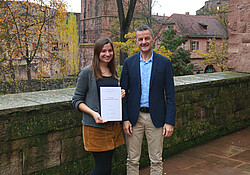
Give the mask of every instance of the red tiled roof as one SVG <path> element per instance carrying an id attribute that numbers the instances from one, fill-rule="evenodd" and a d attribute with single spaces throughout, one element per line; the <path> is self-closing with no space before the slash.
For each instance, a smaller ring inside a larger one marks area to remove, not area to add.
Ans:
<path id="1" fill-rule="evenodd" d="M 224 38 L 228 38 L 228 34 L 227 30 L 222 23 L 219 22 L 215 17 L 209 16 L 202 16 L 188 15 L 178 14 L 174 14 L 170 16 L 166 22 L 167 22 L 167 24 L 176 24 L 182 34 L 186 35 L 186 34 L 190 36 L 191 37 L 207 37 Z"/>
<path id="2" fill-rule="evenodd" d="M 163 22 L 164 22 L 170 17 L 168 16 L 164 16 L 152 15 L 152 19 L 156 21 Z"/>

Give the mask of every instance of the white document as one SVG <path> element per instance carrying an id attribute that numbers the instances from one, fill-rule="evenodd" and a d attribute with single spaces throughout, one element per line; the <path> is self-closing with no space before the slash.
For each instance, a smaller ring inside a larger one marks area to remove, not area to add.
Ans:
<path id="1" fill-rule="evenodd" d="M 121 91 L 121 87 L 100 87 L 100 90 L 101 116 L 104 121 L 122 121 L 122 110 Z"/>

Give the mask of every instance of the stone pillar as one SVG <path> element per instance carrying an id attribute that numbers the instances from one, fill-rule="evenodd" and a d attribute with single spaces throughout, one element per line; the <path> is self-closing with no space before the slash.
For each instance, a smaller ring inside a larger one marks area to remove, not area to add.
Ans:
<path id="1" fill-rule="evenodd" d="M 229 58 L 228 65 L 229 69 L 238 72 L 245 72 L 250 73 L 250 4 L 249 0 L 229 0 L 229 12 L 228 16 L 229 22 L 229 30 L 228 28 L 229 35 L 229 50 L 228 48 Z"/>

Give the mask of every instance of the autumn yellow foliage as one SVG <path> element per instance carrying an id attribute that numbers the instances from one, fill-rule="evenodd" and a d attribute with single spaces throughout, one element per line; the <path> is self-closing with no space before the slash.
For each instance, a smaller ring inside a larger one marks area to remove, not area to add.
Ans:
<path id="1" fill-rule="evenodd" d="M 216 43 L 216 39 L 214 37 L 213 39 L 209 39 L 209 52 L 205 53 L 204 53 L 200 51 L 196 51 L 197 54 L 201 56 L 201 58 L 206 59 L 202 62 L 207 65 L 211 65 L 215 66 L 216 69 L 220 69 L 223 73 L 224 70 L 227 70 L 227 66 L 226 64 L 228 60 L 228 44 L 226 40 L 223 40 L 220 44 Z"/>
<path id="2" fill-rule="evenodd" d="M 128 40 L 125 42 L 114 42 L 115 53 L 117 54 L 121 53 L 119 52 L 121 51 L 128 54 L 128 56 L 131 56 L 140 51 L 138 46 L 136 45 L 135 40 L 135 33 L 133 32 L 134 33 L 129 32 L 129 33 L 125 35 L 125 38 Z M 155 52 L 165 56 L 169 58 L 171 57 L 172 53 L 168 50 L 166 50 L 164 46 L 161 46 L 161 47 L 157 49 L 153 49 Z"/>
<path id="3" fill-rule="evenodd" d="M 44 63 L 39 65 L 44 65 L 42 69 L 49 69 L 48 65 L 49 61 L 54 59 L 51 52 L 51 45 L 55 38 L 53 38 L 55 31 L 54 22 L 56 18 L 62 14 L 65 14 L 66 10 L 65 3 L 61 0 L 49 0 L 45 2 L 41 0 L 30 0 L 20 1 L 2 0 L 0 3 L 0 30 L 1 34 L 0 37 L 0 41 L 3 52 L 2 55 L 7 59 L 1 60 L 2 65 L 9 66 L 11 62 L 13 68 L 14 65 L 18 65 L 18 61 L 24 61 L 26 66 L 28 85 L 31 86 L 31 73 L 35 65 L 42 62 Z M 43 70 L 38 70 L 40 75 L 43 76 L 42 74 Z"/>

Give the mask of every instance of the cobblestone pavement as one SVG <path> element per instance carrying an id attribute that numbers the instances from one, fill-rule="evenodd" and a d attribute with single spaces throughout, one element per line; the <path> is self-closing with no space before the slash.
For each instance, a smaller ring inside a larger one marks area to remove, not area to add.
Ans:
<path id="1" fill-rule="evenodd" d="M 168 158 L 164 162 L 164 175 L 250 175 L 250 127 L 247 128 L 223 137 L 210 141 L 206 143 L 186 150 L 180 153 Z M 149 167 L 141 170 L 139 175 L 149 175 Z"/>

